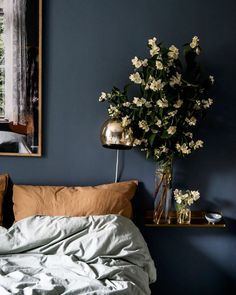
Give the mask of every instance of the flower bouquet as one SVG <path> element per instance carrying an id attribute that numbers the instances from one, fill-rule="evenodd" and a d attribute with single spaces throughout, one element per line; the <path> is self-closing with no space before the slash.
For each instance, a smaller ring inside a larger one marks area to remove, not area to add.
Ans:
<path id="1" fill-rule="evenodd" d="M 182 224 L 190 224 L 191 220 L 191 211 L 189 207 L 193 204 L 193 202 L 198 200 L 200 197 L 200 193 L 197 191 L 186 190 L 184 191 L 176 189 L 174 191 L 174 198 L 176 202 L 177 216 L 177 223 Z"/>
<path id="2" fill-rule="evenodd" d="M 200 118 L 204 115 L 206 110 L 212 105 L 213 99 L 209 97 L 207 93 L 214 82 L 214 77 L 206 72 L 197 60 L 201 50 L 198 37 L 194 36 L 190 43 L 184 44 L 182 58 L 180 55 L 180 50 L 175 46 L 165 47 L 154 38 L 148 40 L 148 45 L 150 57 L 142 59 L 136 56 L 132 59 L 133 71 L 129 77 L 131 81 L 137 88 L 132 96 L 128 95 L 129 84 L 122 90 L 114 86 L 110 93 L 102 92 L 99 101 L 109 103 L 108 113 L 111 118 L 116 118 L 120 120 L 123 127 L 128 127 L 133 129 L 134 139 L 133 145 L 145 152 L 147 157 L 152 157 L 157 164 L 157 168 L 156 172 L 157 178 L 155 191 L 154 214 L 154 219 L 158 224 L 163 214 L 167 217 L 168 211 L 165 207 L 168 202 L 168 192 L 172 185 L 172 163 L 174 158 L 186 156 L 203 146 L 203 140 L 194 137 L 194 130 Z"/>

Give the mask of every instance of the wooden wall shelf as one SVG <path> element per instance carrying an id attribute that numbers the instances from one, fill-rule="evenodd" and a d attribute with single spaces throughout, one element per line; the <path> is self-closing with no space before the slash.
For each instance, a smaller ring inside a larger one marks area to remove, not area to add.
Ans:
<path id="1" fill-rule="evenodd" d="M 159 224 L 154 223 L 153 220 L 153 211 L 146 211 L 145 218 L 145 226 L 148 227 L 178 227 L 193 228 L 193 227 L 197 228 L 201 227 L 202 228 L 222 228 L 226 226 L 223 218 L 218 222 L 214 224 L 209 224 L 205 218 L 205 212 L 203 211 L 192 211 L 191 224 L 178 224 L 176 220 L 176 213 L 175 211 L 171 211 L 169 215 L 169 222 L 167 223 L 162 220 L 162 218 Z"/>

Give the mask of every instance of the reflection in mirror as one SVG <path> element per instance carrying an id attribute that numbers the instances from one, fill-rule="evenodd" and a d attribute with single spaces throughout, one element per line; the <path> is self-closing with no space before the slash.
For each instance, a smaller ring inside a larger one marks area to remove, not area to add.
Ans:
<path id="1" fill-rule="evenodd" d="M 41 0 L 0 0 L 0 155 L 41 156 Z"/>

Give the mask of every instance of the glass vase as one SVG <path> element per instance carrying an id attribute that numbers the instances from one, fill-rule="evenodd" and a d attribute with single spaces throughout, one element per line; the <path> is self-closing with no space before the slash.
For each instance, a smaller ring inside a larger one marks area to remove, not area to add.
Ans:
<path id="1" fill-rule="evenodd" d="M 154 208 L 153 221 L 158 224 L 161 223 L 168 223 L 169 221 L 169 214 L 171 205 L 172 191 L 172 161 L 169 161 L 157 166 L 155 174 L 155 183 L 154 204 Z"/>
<path id="2" fill-rule="evenodd" d="M 191 211 L 189 207 L 188 206 L 184 206 L 179 208 L 178 207 L 176 214 L 177 212 L 177 223 L 180 224 L 190 224 L 191 222 Z"/>

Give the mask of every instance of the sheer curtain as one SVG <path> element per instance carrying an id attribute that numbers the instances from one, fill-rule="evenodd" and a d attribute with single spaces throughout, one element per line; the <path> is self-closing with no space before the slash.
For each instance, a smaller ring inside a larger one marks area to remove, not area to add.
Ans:
<path id="1" fill-rule="evenodd" d="M 4 26 L 4 35 L 5 57 L 5 118 L 14 124 L 26 124 L 26 110 L 27 106 L 26 97 L 26 82 L 27 62 L 26 45 L 27 47 L 26 38 L 26 24 L 25 20 L 26 14 L 26 0 L 3 0 Z"/>

